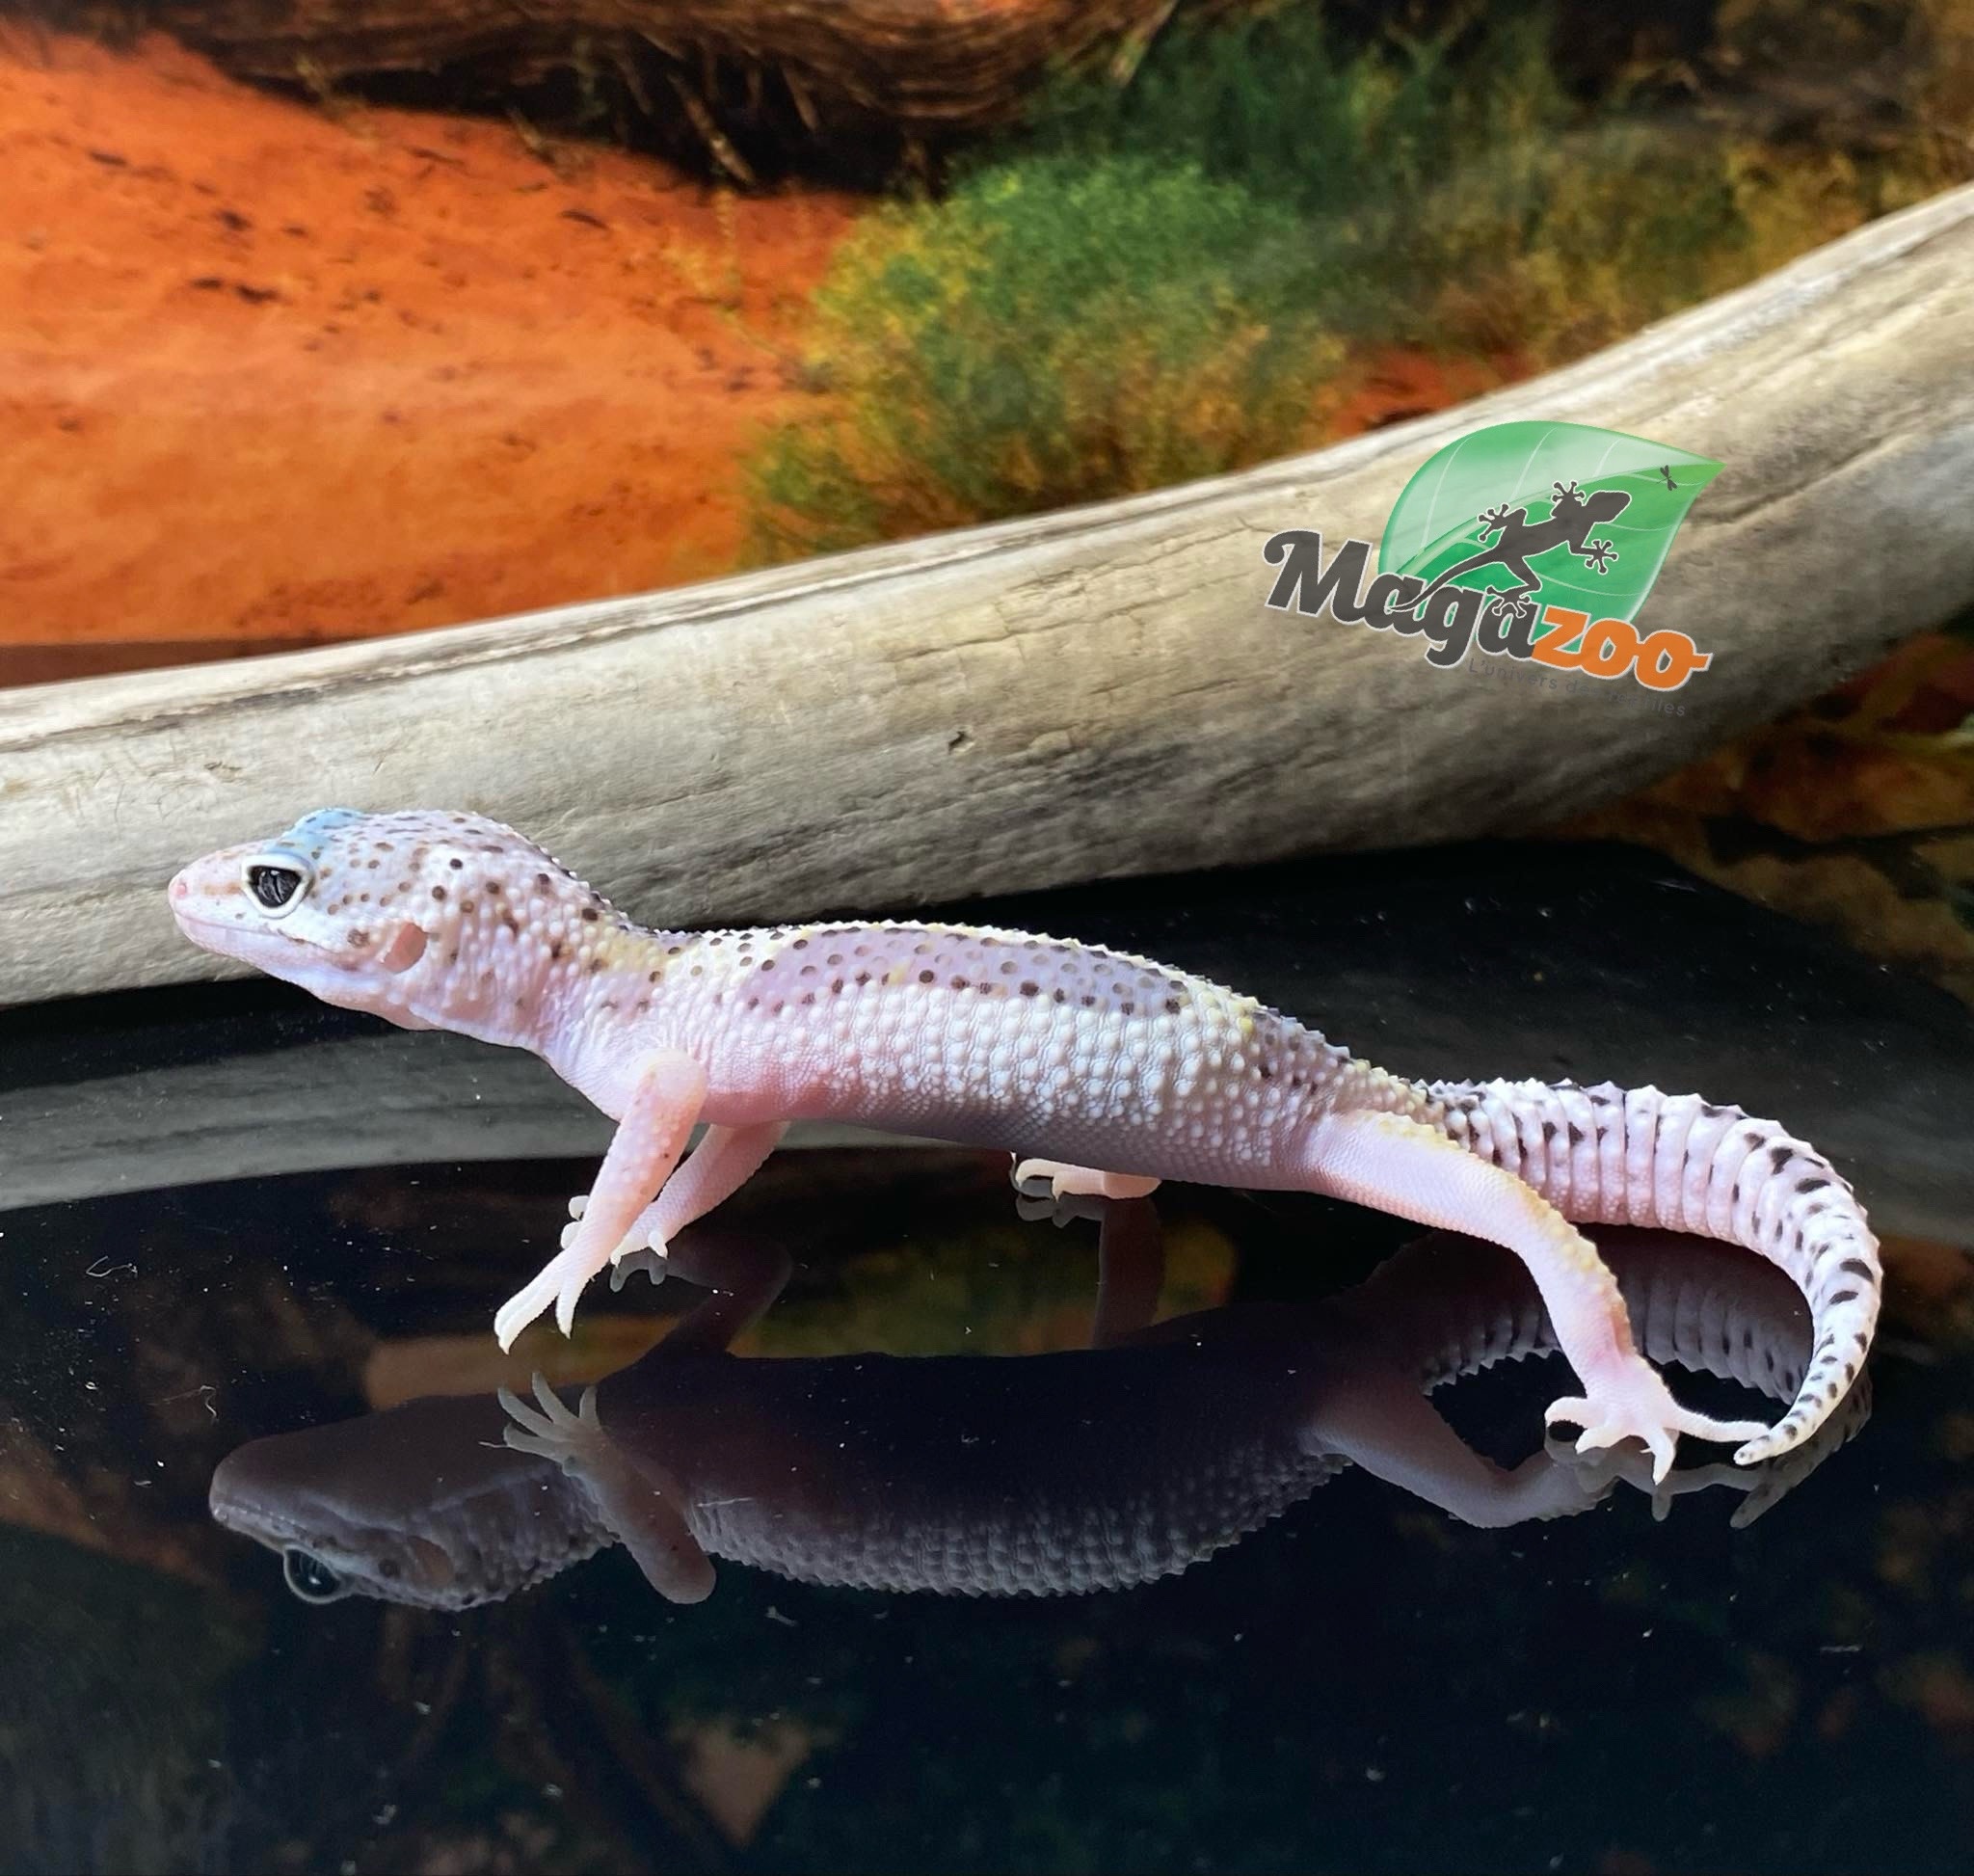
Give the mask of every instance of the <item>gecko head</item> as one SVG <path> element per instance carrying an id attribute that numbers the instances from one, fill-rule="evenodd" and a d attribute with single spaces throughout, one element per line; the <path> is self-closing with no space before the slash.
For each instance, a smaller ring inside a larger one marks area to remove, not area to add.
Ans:
<path id="1" fill-rule="evenodd" d="M 515 830 L 478 815 L 420 810 L 372 814 L 335 807 L 311 813 L 270 840 L 220 849 L 185 867 L 170 883 L 168 898 L 179 927 L 194 943 L 222 955 L 239 958 L 337 1005 L 365 1009 L 413 1029 L 443 1021 L 450 1005 L 511 1009 L 530 1002 L 550 960 L 580 948 L 582 933 L 616 914 L 581 882 Z"/>
<path id="2" fill-rule="evenodd" d="M 486 1396 L 418 1399 L 385 1411 L 251 1440 L 221 1461 L 210 1485 L 209 1508 L 215 1522 L 277 1553 L 287 1589 L 302 1601 L 321 1605 L 356 1595 L 427 1608 L 461 1609 L 505 1598 L 594 1552 L 604 1540 L 580 1495 L 569 1489 L 552 1462 L 507 1448 L 499 1436 L 507 1416 Z"/>
<path id="3" fill-rule="evenodd" d="M 1592 524 L 1612 521 L 1628 507 L 1631 497 L 1627 493 L 1617 490 L 1606 490 L 1592 493 L 1581 501 L 1580 514 Z"/>

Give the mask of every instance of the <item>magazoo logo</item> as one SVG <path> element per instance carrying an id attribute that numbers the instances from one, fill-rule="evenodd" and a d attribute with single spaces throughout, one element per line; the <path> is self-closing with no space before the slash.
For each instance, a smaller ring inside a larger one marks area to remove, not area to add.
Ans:
<path id="1" fill-rule="evenodd" d="M 1324 564 L 1320 533 L 1292 528 L 1267 540 L 1264 558 L 1281 568 L 1267 605 L 1425 638 L 1427 662 L 1450 670 L 1473 650 L 1605 680 L 1630 675 L 1653 691 L 1676 691 L 1713 660 L 1687 633 L 1663 629 L 1641 637 L 1633 623 L 1694 500 L 1721 470 L 1719 463 L 1621 433 L 1568 423 L 1514 422 L 1476 431 L 1440 450 L 1412 477 L 1394 508 L 1378 551 L 1378 571 L 1365 587 L 1371 544 L 1349 539 Z"/>

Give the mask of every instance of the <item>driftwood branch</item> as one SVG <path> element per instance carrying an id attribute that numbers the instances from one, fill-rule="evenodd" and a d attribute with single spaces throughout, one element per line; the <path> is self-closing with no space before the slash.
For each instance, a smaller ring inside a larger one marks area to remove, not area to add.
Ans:
<path id="1" fill-rule="evenodd" d="M 648 596 L 321 652 L 0 692 L 0 1003 L 189 978 L 225 968 L 175 936 L 161 887 L 188 856 L 280 829 L 316 806 L 458 805 L 521 825 L 634 913 L 684 925 L 886 907 L 1089 878 L 1515 829 L 1612 798 L 1802 700 L 1974 600 L 1974 188 L 1882 221 L 1776 274 L 1559 373 L 1466 407 L 1221 481 Z M 1480 424 L 1521 415 L 1597 422 L 1699 451 L 1728 466 L 1689 520 L 1646 615 L 1717 654 L 1669 715 L 1636 683 L 1565 678 L 1553 692 L 1426 665 L 1416 640 L 1270 612 L 1262 543 L 1285 526 L 1373 538 L 1411 471 L 1441 443 Z"/>

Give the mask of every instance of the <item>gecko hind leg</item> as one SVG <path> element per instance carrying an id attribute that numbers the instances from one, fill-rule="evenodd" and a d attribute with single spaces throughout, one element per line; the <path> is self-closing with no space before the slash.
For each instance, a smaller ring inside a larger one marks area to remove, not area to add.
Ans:
<path id="1" fill-rule="evenodd" d="M 1506 1246 L 1521 1258 L 1536 1284 L 1562 1352 L 1585 1385 L 1585 1396 L 1559 1398 L 1546 1410 L 1545 1422 L 1564 1420 L 1581 1428 L 1575 1449 L 1583 1454 L 1629 1438 L 1641 1439 L 1652 1457 L 1655 1483 L 1669 1473 L 1678 1434 L 1714 1441 L 1742 1441 L 1766 1430 L 1763 1422 L 1719 1420 L 1678 1405 L 1659 1375 L 1637 1351 L 1621 1293 L 1595 1246 L 1529 1184 L 1418 1122 L 1389 1112 L 1349 1111 L 1323 1115 L 1309 1134 L 1303 1168 L 1314 1190 L 1440 1228 L 1461 1231 Z"/>
<path id="2" fill-rule="evenodd" d="M 1011 1174 L 1012 1183 L 1025 1198 L 1097 1197 L 1110 1199 L 1131 1199 L 1148 1196 L 1161 1182 L 1156 1177 L 1116 1173 L 1036 1158 L 1015 1160 Z"/>

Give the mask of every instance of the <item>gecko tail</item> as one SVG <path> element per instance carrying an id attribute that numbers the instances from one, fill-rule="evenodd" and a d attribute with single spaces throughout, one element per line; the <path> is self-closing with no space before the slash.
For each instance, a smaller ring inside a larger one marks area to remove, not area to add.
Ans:
<path id="1" fill-rule="evenodd" d="M 1882 1276 L 1878 1243 L 1848 1182 L 1812 1147 L 1776 1124 L 1693 1095 L 1667 1095 L 1655 1088 L 1497 1082 L 1427 1084 L 1420 1089 L 1429 1105 L 1420 1117 L 1470 1151 L 1519 1176 L 1574 1222 L 1654 1226 L 1736 1243 L 1763 1256 L 1792 1278 L 1811 1308 L 1813 1345 L 1794 1400 L 1779 1421 L 1738 1448 L 1733 1459 L 1744 1466 L 1786 1453 L 1809 1438 L 1844 1400 L 1862 1369 L 1881 1309 Z"/>

